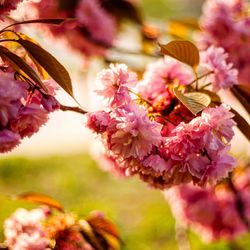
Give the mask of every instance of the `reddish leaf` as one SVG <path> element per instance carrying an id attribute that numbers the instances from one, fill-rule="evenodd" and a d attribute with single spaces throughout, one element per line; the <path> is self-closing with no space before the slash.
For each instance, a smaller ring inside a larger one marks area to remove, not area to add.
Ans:
<path id="1" fill-rule="evenodd" d="M 167 44 L 163 45 L 164 44 L 159 44 L 159 45 L 161 48 L 161 52 L 166 55 L 170 56 L 194 68 L 199 64 L 199 52 L 197 48 L 194 44 L 189 41 L 172 41 Z"/>
<path id="2" fill-rule="evenodd" d="M 73 96 L 73 93 L 71 81 L 69 74 L 62 64 L 54 57 L 48 52 L 38 45 L 31 41 L 22 39 L 17 40 L 32 56 L 47 72 L 66 92 L 72 96 Z"/>
<path id="3" fill-rule="evenodd" d="M 49 206 L 49 207 L 54 208 L 60 211 L 63 211 L 63 208 L 61 204 L 57 201 L 50 197 L 49 196 L 38 193 L 32 192 L 26 192 L 28 193 L 23 193 L 14 197 L 19 200 L 21 200 L 32 201 L 30 202 L 38 203 Z"/>
<path id="4" fill-rule="evenodd" d="M 90 244 L 97 250 L 105 250 L 105 249 L 101 244 L 99 241 L 98 237 L 95 234 L 90 224 L 85 220 L 79 220 L 79 224 L 81 232 L 85 240 Z"/>
<path id="5" fill-rule="evenodd" d="M 18 70 L 20 69 L 22 71 L 36 83 L 46 92 L 48 92 L 46 87 L 41 80 L 35 71 L 21 58 L 6 48 L 2 46 L 0 46 L 0 56 L 4 57 L 4 59 L 8 60 L 15 69 Z"/>
<path id="6" fill-rule="evenodd" d="M 111 222 L 98 213 L 95 213 L 93 214 L 87 218 L 87 221 L 91 226 L 94 230 L 101 234 L 103 234 L 103 233 L 112 235 L 118 239 L 120 239 L 119 233 L 118 231 L 112 222 Z"/>

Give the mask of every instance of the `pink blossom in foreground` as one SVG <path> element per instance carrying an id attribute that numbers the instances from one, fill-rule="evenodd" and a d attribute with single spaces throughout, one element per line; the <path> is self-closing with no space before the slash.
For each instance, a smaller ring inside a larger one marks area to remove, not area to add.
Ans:
<path id="1" fill-rule="evenodd" d="M 5 221 L 4 226 L 4 234 L 6 239 L 6 243 L 9 249 L 16 250 L 44 250 L 48 249 L 49 241 L 46 237 L 46 234 L 42 225 L 43 221 L 47 218 L 45 212 L 41 209 L 35 209 L 28 211 L 26 209 L 20 208 L 9 218 Z"/>
<path id="2" fill-rule="evenodd" d="M 201 62 L 204 67 L 213 72 L 209 77 L 210 80 L 214 91 L 218 91 L 220 89 L 228 89 L 232 87 L 234 85 L 238 83 L 237 76 L 238 76 L 238 72 L 235 68 L 234 70 L 232 63 L 227 63 L 228 54 L 224 52 L 224 48 L 217 48 L 213 46 L 210 46 L 209 48 L 201 53 Z"/>
<path id="3" fill-rule="evenodd" d="M 201 26 L 202 30 L 201 37 L 201 46 L 205 49 L 212 45 L 218 47 L 222 47 L 228 55 L 227 63 L 233 63 L 233 66 L 238 70 L 239 74 L 239 80 L 240 84 L 244 84 L 249 85 L 250 79 L 250 73 L 249 68 L 250 62 L 249 57 L 250 59 L 250 17 L 246 10 L 247 8 L 247 1 L 243 0 L 207 0 L 204 5 L 203 10 L 203 14 L 200 21 Z"/>
<path id="4" fill-rule="evenodd" d="M 208 108 L 203 111 L 201 116 L 195 118 L 188 123 L 181 122 L 174 130 L 172 136 L 166 138 L 162 151 L 163 155 L 167 158 L 172 160 L 172 170 L 168 172 L 172 183 L 178 184 L 178 177 L 182 182 L 184 177 L 180 178 L 183 174 L 187 180 L 190 178 L 197 184 L 202 186 L 208 183 L 215 183 L 221 178 L 226 177 L 229 172 L 235 167 L 235 161 L 232 157 L 228 155 L 229 146 L 224 143 L 224 139 L 230 139 L 228 142 L 230 141 L 233 134 L 233 127 L 235 124 L 231 119 L 232 115 L 226 107 L 221 106 L 214 108 Z M 180 177 L 176 176 L 176 172 L 174 169 L 178 170 Z M 223 128 L 218 125 L 223 123 L 225 127 Z M 225 129 L 226 137 L 222 130 L 221 129 Z M 210 117 L 206 117 L 206 114 L 210 114 Z M 221 112 L 221 116 L 217 115 Z"/>
<path id="5" fill-rule="evenodd" d="M 189 226 L 202 237 L 203 240 L 209 242 L 219 240 L 232 240 L 241 235 L 247 233 L 247 229 L 237 209 L 237 198 L 228 184 L 222 184 L 213 188 L 211 187 L 204 189 L 190 185 L 182 185 L 170 189 L 164 192 L 169 203 L 175 218 L 182 223 Z M 235 170 L 232 180 L 237 191 L 243 202 L 243 208 L 241 208 L 247 220 L 250 221 L 250 175 L 249 166 L 242 169 L 240 168 Z"/>
<path id="6" fill-rule="evenodd" d="M 10 119 L 14 118 L 16 115 L 21 105 L 21 99 L 25 97 L 27 94 L 27 89 L 26 91 L 27 85 L 23 82 L 14 80 L 14 74 L 12 73 L 2 73 L 0 70 L 0 125 L 5 126 L 6 126 Z"/>
<path id="7" fill-rule="evenodd" d="M 161 134 L 160 136 L 161 125 L 153 121 L 150 121 L 144 108 L 143 107 L 139 107 L 134 104 L 130 104 L 124 108 L 119 109 L 115 111 L 115 116 L 117 123 L 116 127 L 117 131 L 112 134 L 110 138 L 109 149 L 116 155 L 121 156 L 125 159 L 131 157 L 137 158 L 141 160 L 146 155 L 151 152 L 153 146 L 158 146 L 161 142 Z"/>
<path id="8" fill-rule="evenodd" d="M 121 64 L 113 65 L 111 64 L 109 69 L 104 70 L 100 72 L 97 78 L 97 84 L 98 84 L 100 88 L 96 91 L 98 95 L 102 96 L 108 103 L 111 107 L 118 107 L 122 105 L 127 104 L 132 100 L 128 91 L 128 87 L 130 87 L 134 86 L 137 82 L 137 76 L 134 72 L 130 72 L 125 64 Z"/>
<path id="9" fill-rule="evenodd" d="M 145 72 L 143 76 L 143 80 L 138 84 L 137 88 L 141 96 L 145 99 L 150 102 L 155 109 L 160 111 L 165 109 L 170 105 L 173 98 L 171 93 L 169 90 L 169 85 L 186 85 L 192 81 L 193 77 L 192 73 L 181 63 L 176 60 L 169 57 L 164 57 L 166 58 L 158 60 L 150 64 Z"/>
<path id="10" fill-rule="evenodd" d="M 0 150 L 1 153 L 9 152 L 19 144 L 21 139 L 26 136 L 30 137 L 39 130 L 42 125 L 45 124 L 48 119 L 48 114 L 58 109 L 61 106 L 54 96 L 56 87 L 54 82 L 50 81 L 43 81 L 48 90 L 48 94 L 42 94 L 38 89 L 34 90 L 28 83 L 14 79 L 13 69 L 9 67 L 7 72 L 0 71 L 0 139 L 1 143 Z"/>
<path id="11" fill-rule="evenodd" d="M 3 153 L 11 151 L 14 148 L 18 145 L 19 145 L 21 138 L 19 134 L 15 133 L 10 130 L 5 129 L 1 131 L 0 132 L 0 153 Z"/>
<path id="12" fill-rule="evenodd" d="M 31 137 L 34 133 L 38 132 L 39 128 L 46 123 L 48 119 L 48 115 L 47 111 L 35 104 L 30 104 L 21 109 L 17 117 L 12 121 L 11 126 L 12 130 L 20 134 L 21 138 L 26 136 Z"/>
<path id="13" fill-rule="evenodd" d="M 87 127 L 94 131 L 98 133 L 101 133 L 107 131 L 108 127 L 110 124 L 111 120 L 110 115 L 108 112 L 102 111 L 96 111 L 98 112 L 88 113 L 87 116 Z"/>
<path id="14" fill-rule="evenodd" d="M 98 135 L 103 145 L 105 157 L 110 160 L 112 167 L 106 168 L 116 173 L 120 171 L 128 176 L 138 175 L 140 179 L 157 188 L 163 189 L 184 183 L 191 182 L 200 186 L 217 183 L 221 178 L 227 177 L 228 173 L 235 167 L 235 159 L 229 155 L 230 141 L 234 135 L 233 128 L 236 124 L 232 119 L 234 115 L 230 112 L 228 107 L 224 105 L 204 109 L 199 116 L 195 116 L 177 100 L 173 92 L 174 83 L 165 84 L 163 78 L 152 77 L 151 81 L 144 85 L 145 79 L 131 91 L 127 86 L 129 86 L 130 73 L 124 65 L 117 65 L 108 70 L 102 71 L 98 78 L 99 84 L 102 84 L 102 89 L 97 92 L 106 98 L 111 104 L 106 107 L 105 111 L 97 111 L 87 115 L 87 126 Z M 152 96 L 167 93 L 166 98 L 172 105 L 161 108 L 154 106 L 147 92 Z M 115 97 L 122 85 L 127 89 L 126 94 L 120 99 Z M 181 70 L 178 65 L 176 69 L 180 70 L 180 74 L 175 73 L 181 77 Z M 134 94 L 136 88 L 141 92 Z M 178 77 L 174 80 L 179 84 Z M 170 68 L 173 61 L 170 60 Z M 136 81 L 132 80 L 133 86 Z"/>

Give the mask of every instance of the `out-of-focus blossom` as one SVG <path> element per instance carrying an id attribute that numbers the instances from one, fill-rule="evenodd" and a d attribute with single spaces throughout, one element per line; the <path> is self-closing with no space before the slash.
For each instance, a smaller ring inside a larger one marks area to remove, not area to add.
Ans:
<path id="1" fill-rule="evenodd" d="M 9 218 L 5 221 L 4 226 L 4 232 L 6 239 L 6 243 L 9 249 L 16 250 L 44 250 L 48 249 L 49 241 L 46 237 L 46 234 L 43 227 L 42 222 L 46 219 L 46 215 L 43 209 L 34 209 L 28 212 L 26 209 L 20 208 Z"/>
<path id="2" fill-rule="evenodd" d="M 32 14 L 32 18 L 76 18 L 76 21 L 67 22 L 59 27 L 40 25 L 42 27 L 54 38 L 63 40 L 72 48 L 82 53 L 86 56 L 99 55 L 104 55 L 107 48 L 111 46 L 115 38 L 117 31 L 117 24 L 113 17 L 104 9 L 103 9 L 99 0 L 89 0 L 69 1 L 65 2 L 60 0 L 41 0 L 35 3 L 28 3 L 26 9 L 33 9 L 32 13 L 28 10 L 26 14 L 29 18 Z"/>
<path id="3" fill-rule="evenodd" d="M 227 63 L 228 54 L 226 53 L 225 52 L 223 48 L 217 48 L 213 46 L 210 46 L 209 48 L 201 53 L 201 59 L 202 63 L 209 71 L 213 72 L 209 77 L 212 84 L 213 88 L 214 91 L 218 91 L 220 89 L 228 89 L 232 87 L 234 85 L 238 83 L 237 76 L 238 76 L 238 72 L 235 68 L 234 70 L 232 63 Z"/>
<path id="4" fill-rule="evenodd" d="M 114 36 L 116 32 L 116 27 L 115 27 L 113 18 L 105 11 L 101 8 L 101 3 L 97 0 L 90 0 L 92 1 L 86 0 L 80 0 L 76 9 L 76 19 L 77 17 L 79 23 L 79 27 L 86 29 L 93 39 L 98 42 L 102 43 L 107 46 L 111 45 L 114 39 Z"/>
<path id="5" fill-rule="evenodd" d="M 23 0 L 0 0 L 0 21 L 1 19 L 1 18 L 9 14 L 10 11 L 16 9 L 17 5 Z"/>
<path id="6" fill-rule="evenodd" d="M 233 240 L 242 234 L 247 233 L 247 229 L 244 221 L 242 221 L 242 216 L 238 213 L 243 213 L 246 220 L 250 221 L 250 201 L 249 203 L 250 195 L 250 174 L 249 167 L 235 169 L 232 181 L 243 203 L 242 211 L 238 211 L 239 207 L 237 204 L 239 198 L 227 183 L 220 184 L 216 187 L 211 187 L 204 189 L 190 185 L 182 185 L 170 189 L 164 192 L 169 203 L 173 213 L 177 220 L 186 225 L 188 225 L 201 236 L 203 240 L 209 242 L 219 240 Z"/>
<path id="7" fill-rule="evenodd" d="M 134 86 L 137 82 L 137 77 L 135 73 L 134 72 L 130 72 L 125 64 L 121 64 L 113 65 L 111 64 L 109 69 L 104 70 L 100 73 L 99 74 L 97 78 L 97 84 L 98 84 L 100 88 L 96 91 L 98 95 L 102 96 L 108 103 L 111 107 L 118 107 L 122 105 L 127 104 L 132 100 L 128 91 L 128 87 L 130 87 Z"/>
<path id="8" fill-rule="evenodd" d="M 233 66 L 238 70 L 239 74 L 239 80 L 240 84 L 244 84 L 249 85 L 250 79 L 250 73 L 249 69 L 250 61 L 250 34 L 249 30 L 250 26 L 250 18 L 246 11 L 247 1 L 243 0 L 207 0 L 204 5 L 203 10 L 203 14 L 200 21 L 201 26 L 202 30 L 201 37 L 201 47 L 205 49 L 212 45 L 218 47 L 222 47 L 229 56 L 225 59 L 229 63 L 233 63 Z"/>

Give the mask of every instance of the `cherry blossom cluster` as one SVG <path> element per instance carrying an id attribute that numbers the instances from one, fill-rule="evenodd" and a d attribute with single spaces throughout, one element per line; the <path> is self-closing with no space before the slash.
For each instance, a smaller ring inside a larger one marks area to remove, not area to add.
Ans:
<path id="1" fill-rule="evenodd" d="M 20 80 L 16 80 L 13 72 L 4 72 L 0 71 L 0 153 L 4 153 L 10 151 L 19 144 L 22 139 L 26 137 L 30 137 L 39 130 L 39 129 L 48 119 L 48 114 L 53 111 L 59 108 L 59 104 L 54 97 L 55 93 L 55 84 L 51 81 L 44 81 L 44 84 L 47 88 L 49 93 L 45 94 L 29 85 L 28 83 Z"/>
<path id="2" fill-rule="evenodd" d="M 105 237 L 102 236 L 102 232 L 107 237 L 119 238 L 115 227 L 104 216 L 101 212 L 95 212 L 89 215 L 86 220 L 79 220 L 75 215 L 68 213 L 54 213 L 48 206 L 42 206 L 44 207 L 28 210 L 21 208 L 17 209 L 10 217 L 5 220 L 4 225 L 4 232 L 6 249 L 13 250 L 48 250 L 52 249 L 59 250 L 64 250 L 68 249 L 72 250 L 76 250 L 80 249 L 85 250 L 94 250 L 99 249 L 102 244 L 105 249 L 111 249 L 108 242 L 105 242 Z M 92 242 L 88 237 L 88 233 L 90 233 L 93 241 L 96 236 L 96 231 L 99 238 L 94 242 Z M 109 227 L 114 235 L 109 234 Z M 99 226 L 107 227 L 107 229 L 103 228 L 99 229 Z M 96 243 L 97 247 L 93 244 L 91 243 Z M 96 242 L 101 239 L 100 243 Z"/>
<path id="3" fill-rule="evenodd" d="M 220 184 L 213 188 L 209 188 L 203 189 L 186 184 L 171 188 L 164 193 L 169 203 L 173 213 L 176 219 L 185 225 L 189 226 L 201 236 L 203 240 L 209 242 L 219 240 L 232 240 L 241 235 L 247 233 L 249 229 L 247 225 L 250 221 L 250 167 L 240 167 L 235 170 L 232 180 L 236 194 L 227 182 Z M 241 217 L 238 210 L 239 208 L 239 204 L 237 204 L 239 200 L 239 195 L 242 202 L 241 207 Z M 241 218 L 244 216 L 245 223 Z"/>
<path id="4" fill-rule="evenodd" d="M 68 23 L 59 27 L 43 26 L 44 29 L 55 38 L 59 38 L 64 40 L 68 46 L 82 53 L 87 56 L 96 55 L 104 55 L 106 48 L 111 46 L 115 37 L 117 30 L 117 23 L 113 16 L 101 6 L 102 2 L 101 0 L 84 0 L 72 1 L 50 0 L 42 0 L 35 3 L 28 4 L 27 9 L 27 15 L 32 18 L 76 18 L 75 21 Z"/>
<path id="5" fill-rule="evenodd" d="M 227 60 L 233 64 L 235 68 L 239 71 L 239 82 L 242 84 L 249 84 L 250 80 L 250 73 L 249 69 L 250 61 L 250 17 L 246 10 L 247 8 L 247 1 L 243 0 L 207 0 L 204 5 L 203 10 L 203 14 L 200 21 L 201 26 L 202 30 L 201 37 L 201 45 L 204 49 L 212 45 L 215 46 L 222 47 L 228 54 Z"/>
<path id="6" fill-rule="evenodd" d="M 151 64 L 145 72 L 142 80 L 138 81 L 134 72 L 129 71 L 126 65 L 122 64 L 112 65 L 98 74 L 97 81 L 99 88 L 96 93 L 104 98 L 105 109 L 87 114 L 87 126 L 98 135 L 103 144 L 102 156 L 112 163 L 111 169 L 115 172 L 123 173 L 127 176 L 137 175 L 144 181 L 156 188 L 164 189 L 178 184 L 191 182 L 200 186 L 205 186 L 209 183 L 213 184 L 227 175 L 235 167 L 235 161 L 229 154 L 230 142 L 234 134 L 232 127 L 236 124 L 232 119 L 233 115 L 225 104 L 205 108 L 198 116 L 193 115 L 175 96 L 173 89 L 177 86 L 185 91 L 192 86 L 193 73 L 186 66 L 174 59 L 166 57 Z M 215 80 L 217 75 L 222 75 L 226 67 L 217 64 L 217 60 L 208 60 L 214 68 L 211 74 Z M 222 87 L 231 85 L 231 77 L 225 77 Z M 234 75 L 236 71 L 232 70 L 226 73 Z M 214 49 L 214 53 L 219 51 L 219 57 L 221 50 Z M 207 67 L 204 63 L 201 67 Z"/>

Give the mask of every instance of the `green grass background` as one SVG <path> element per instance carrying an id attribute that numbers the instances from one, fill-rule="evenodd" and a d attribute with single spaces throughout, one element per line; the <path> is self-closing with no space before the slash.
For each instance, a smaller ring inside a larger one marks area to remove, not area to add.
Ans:
<path id="1" fill-rule="evenodd" d="M 164 249 L 173 250 L 177 250 L 178 246 L 175 237 L 175 223 L 168 206 L 161 192 L 156 190 L 151 189 L 145 184 L 135 178 L 125 179 L 117 179 L 110 174 L 102 171 L 90 157 L 88 154 L 83 155 L 69 156 L 64 156 L 28 159 L 24 158 L 9 158 L 0 160 L 0 224 L 2 225 L 5 218 L 9 216 L 17 207 L 23 206 L 28 208 L 32 207 L 30 203 L 11 201 L 5 197 L 28 191 L 40 192 L 52 196 L 63 204 L 67 211 L 72 211 L 83 217 L 93 210 L 100 210 L 104 212 L 106 216 L 114 222 L 117 226 L 125 243 L 123 249 L 130 250 L 159 250 Z M 201 242 L 199 238 L 195 234 L 188 232 L 189 239 L 193 250 L 200 249 L 207 249 L 211 250 L 224 249 L 233 249 L 225 243 L 219 243 L 211 245 L 207 245 Z M 246 237 L 238 243 L 245 249 L 249 249 L 250 242 Z M 2 226 L 0 232 L 2 240 Z"/>

